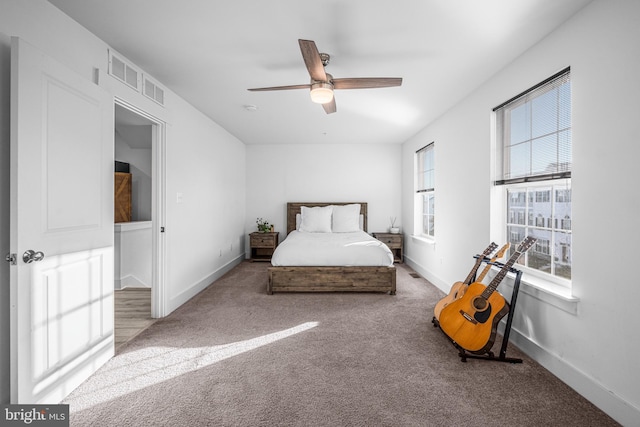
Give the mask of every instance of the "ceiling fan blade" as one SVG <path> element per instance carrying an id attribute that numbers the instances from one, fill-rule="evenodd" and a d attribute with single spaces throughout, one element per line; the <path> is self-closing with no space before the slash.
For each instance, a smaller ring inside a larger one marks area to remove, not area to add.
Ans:
<path id="1" fill-rule="evenodd" d="M 402 82 L 402 78 L 340 78 L 331 80 L 335 89 L 352 89 L 375 88 L 379 88 L 401 86 Z"/>
<path id="2" fill-rule="evenodd" d="M 336 106 L 335 97 L 330 102 L 323 104 L 322 105 L 324 109 L 327 114 L 335 113 L 337 110 Z"/>
<path id="3" fill-rule="evenodd" d="M 302 55 L 310 76 L 313 80 L 325 82 L 327 79 L 323 64 L 318 50 L 314 41 L 298 39 Z"/>
<path id="4" fill-rule="evenodd" d="M 301 89 L 310 89 L 311 85 L 309 84 L 301 84 L 299 85 L 292 85 L 284 86 L 270 87 L 256 88 L 246 89 L 249 91 L 269 91 L 280 90 Z"/>

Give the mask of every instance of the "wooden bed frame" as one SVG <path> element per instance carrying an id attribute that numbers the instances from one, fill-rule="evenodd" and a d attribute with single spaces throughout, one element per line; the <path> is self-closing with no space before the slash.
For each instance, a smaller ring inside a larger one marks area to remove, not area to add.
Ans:
<path id="1" fill-rule="evenodd" d="M 394 266 L 387 267 L 353 266 L 294 266 L 278 267 L 272 266 L 268 268 L 269 277 L 266 292 L 270 295 L 276 292 L 332 292 L 341 291 L 364 292 L 388 292 L 391 296 L 396 294 L 396 270 Z M 359 202 L 345 202 L 323 203 L 297 202 L 295 203 L 287 203 L 287 235 L 296 228 L 296 214 L 301 213 L 301 207 L 306 206 L 310 207 L 359 203 L 363 217 L 363 229 L 367 232 L 367 203 Z"/>

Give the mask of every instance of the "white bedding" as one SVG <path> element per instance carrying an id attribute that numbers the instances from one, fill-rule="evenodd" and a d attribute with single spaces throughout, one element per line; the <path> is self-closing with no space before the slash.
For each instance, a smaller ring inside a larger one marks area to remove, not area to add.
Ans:
<path id="1" fill-rule="evenodd" d="M 297 231 L 292 231 L 283 242 L 278 245 L 272 257 L 271 262 L 273 266 L 393 266 L 393 254 L 386 245 L 363 231 L 340 233 L 312 233 Z"/>

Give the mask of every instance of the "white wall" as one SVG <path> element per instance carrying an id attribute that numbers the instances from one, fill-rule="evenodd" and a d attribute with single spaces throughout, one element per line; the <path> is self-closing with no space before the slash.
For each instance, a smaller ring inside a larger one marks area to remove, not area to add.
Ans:
<path id="1" fill-rule="evenodd" d="M 396 144 L 349 144 L 345 145 L 327 144 L 271 145 L 247 145 L 247 207 L 245 228 L 248 233 L 256 231 L 256 218 L 260 217 L 275 225 L 275 229 L 280 232 L 280 241 L 286 236 L 286 202 L 368 202 L 368 232 L 385 231 L 390 227 L 390 216 L 398 217 L 396 225 L 403 226 L 400 220 L 400 166 L 401 146 Z"/>
<path id="2" fill-rule="evenodd" d="M 152 225 L 151 221 L 134 221 L 128 222 L 116 223 L 114 226 L 114 289 L 123 289 L 129 287 L 139 288 L 142 287 L 151 288 L 153 279 L 152 272 Z"/>
<path id="3" fill-rule="evenodd" d="M 167 129 L 167 147 L 166 163 L 167 173 L 166 193 L 167 197 L 167 258 L 172 261 L 167 264 L 170 291 L 168 303 L 170 312 L 186 301 L 244 258 L 245 188 L 245 146 L 208 118 L 192 110 L 185 102 L 181 109 L 174 111 L 173 121 Z M 177 203 L 179 192 L 182 201 Z"/>
<path id="4" fill-rule="evenodd" d="M 640 150 L 640 47 L 640 2 L 633 0 L 596 0 L 545 39 L 524 54 L 403 146 L 403 222 L 409 221 L 413 211 L 412 166 L 414 150 L 428 142 L 436 141 L 436 245 L 427 245 L 409 239 L 405 252 L 411 263 L 445 291 L 456 281 L 464 278 L 473 264 L 472 255 L 482 250 L 497 233 L 489 227 L 493 217 L 502 213 L 491 205 L 491 109 L 497 105 L 567 66 L 571 66 L 573 114 L 573 294 L 580 302 L 574 303 L 539 292 L 525 285 L 519 294 L 511 340 L 554 373 L 624 425 L 640 425 L 640 373 L 636 361 L 639 351 L 637 307 L 640 291 L 633 269 L 640 232 L 636 226 L 640 204 L 636 165 Z"/>
<path id="5" fill-rule="evenodd" d="M 0 15 L 0 33 L 9 36 L 18 36 L 64 64 L 77 73 L 91 81 L 94 67 L 100 70 L 100 85 L 113 95 L 166 123 L 166 222 L 166 261 L 163 266 L 166 270 L 166 313 L 172 311 L 244 258 L 245 210 L 245 147 L 242 143 L 165 87 L 165 104 L 164 108 L 107 75 L 107 45 L 44 0 L 2 0 L 2 11 Z M 9 42 L 7 37 L 0 36 L 0 148 L 2 167 L 0 175 L 0 241 L 3 256 L 9 250 L 5 231 L 8 227 L 8 185 L 5 155 L 8 151 Z M 0 269 L 0 320 L 0 402 L 7 402 L 9 395 L 9 352 L 8 296 L 9 282 L 4 263 Z M 176 203 L 176 192 L 184 193 L 183 203 Z M 219 247 L 225 250 L 221 257 L 217 254 Z"/>

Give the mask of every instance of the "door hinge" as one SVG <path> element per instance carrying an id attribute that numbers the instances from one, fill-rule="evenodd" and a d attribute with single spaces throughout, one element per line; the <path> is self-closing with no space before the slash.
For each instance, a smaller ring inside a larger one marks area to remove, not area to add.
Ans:
<path id="1" fill-rule="evenodd" d="M 160 232 L 163 233 L 165 232 L 165 227 L 160 227 Z"/>
<path id="2" fill-rule="evenodd" d="M 11 264 L 9 265 L 17 265 L 17 254 L 12 254 L 10 253 L 6 255 L 5 260 Z"/>

